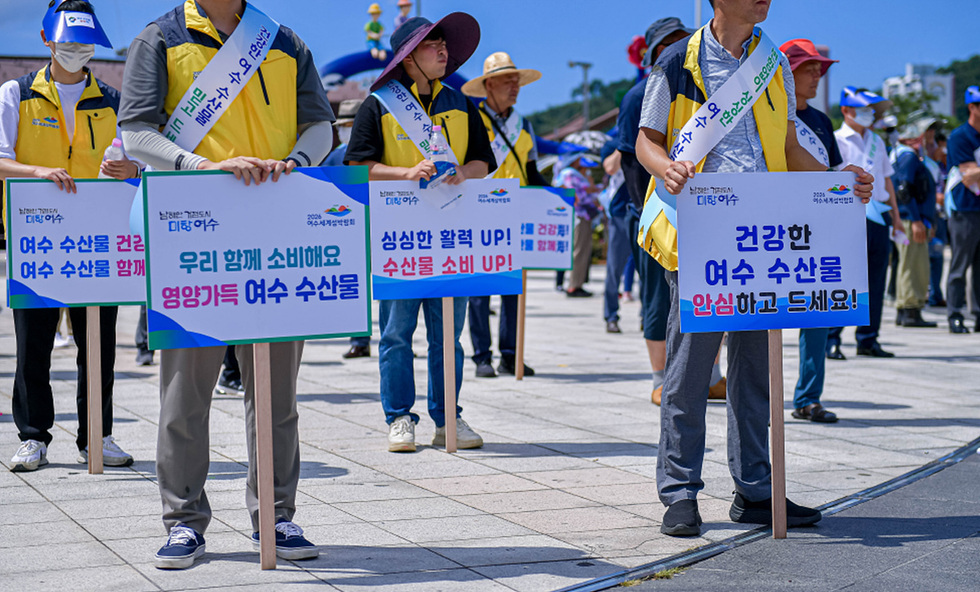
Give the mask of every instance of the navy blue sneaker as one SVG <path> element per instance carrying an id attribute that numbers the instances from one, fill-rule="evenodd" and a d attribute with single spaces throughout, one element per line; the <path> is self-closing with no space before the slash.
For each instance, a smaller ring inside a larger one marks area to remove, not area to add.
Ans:
<path id="1" fill-rule="evenodd" d="M 302 528 L 290 521 L 281 518 L 275 526 L 276 536 L 276 553 L 277 557 L 289 560 L 303 560 L 317 558 L 319 553 L 318 548 L 304 537 Z M 256 551 L 260 550 L 260 540 L 258 532 L 254 532 L 252 535 L 253 547 Z"/>
<path id="2" fill-rule="evenodd" d="M 171 529 L 167 542 L 155 555 L 155 566 L 159 569 L 185 569 L 192 566 L 195 560 L 203 555 L 205 551 L 205 540 L 203 536 L 187 526 L 177 525 Z"/>

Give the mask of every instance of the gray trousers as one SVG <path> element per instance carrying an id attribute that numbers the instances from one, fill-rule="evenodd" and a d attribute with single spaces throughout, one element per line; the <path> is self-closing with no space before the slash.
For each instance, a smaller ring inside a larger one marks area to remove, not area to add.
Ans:
<path id="1" fill-rule="evenodd" d="M 949 238 L 951 247 L 951 261 L 948 274 L 947 295 L 947 315 L 957 314 L 966 315 L 967 309 L 967 275 L 969 270 L 971 290 L 970 308 L 973 315 L 980 318 L 980 212 L 971 211 L 967 212 L 954 211 L 948 221 Z"/>
<path id="2" fill-rule="evenodd" d="M 705 445 L 707 394 L 714 358 L 720 346 L 723 333 L 681 333 L 677 272 L 667 271 L 666 275 L 670 290 L 671 300 L 666 339 L 667 355 L 661 406 L 661 430 L 657 466 L 657 481 L 660 500 L 666 506 L 687 499 L 693 500 L 704 486 L 701 476 Z M 771 497 L 771 471 L 768 452 L 768 340 L 766 331 L 730 332 L 728 341 L 727 444 L 730 471 L 737 491 L 750 501 L 761 501 Z"/>
<path id="3" fill-rule="evenodd" d="M 226 348 L 222 347 L 164 350 L 161 356 L 161 407 L 157 451 L 157 474 L 163 508 L 163 522 L 168 531 L 177 524 L 184 524 L 203 534 L 210 522 L 211 510 L 204 488 L 209 468 L 209 419 L 211 399 Z M 276 519 L 293 520 L 300 469 L 296 383 L 304 342 L 271 343 L 274 489 Z M 254 531 L 258 531 L 257 469 L 255 443 L 254 382 L 252 345 L 238 345 L 236 350 L 246 391 L 244 399 L 249 466 L 247 479 L 246 500 Z"/>

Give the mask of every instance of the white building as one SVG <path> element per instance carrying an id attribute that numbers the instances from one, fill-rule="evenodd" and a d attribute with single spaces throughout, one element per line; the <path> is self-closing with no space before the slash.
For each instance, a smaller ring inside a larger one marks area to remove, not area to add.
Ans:
<path id="1" fill-rule="evenodd" d="M 924 91 L 937 97 L 929 107 L 932 112 L 939 115 L 952 116 L 954 111 L 954 74 L 937 74 L 935 66 L 906 64 L 906 75 L 887 78 L 883 84 L 883 94 L 886 99 L 895 96 L 901 96 Z"/>

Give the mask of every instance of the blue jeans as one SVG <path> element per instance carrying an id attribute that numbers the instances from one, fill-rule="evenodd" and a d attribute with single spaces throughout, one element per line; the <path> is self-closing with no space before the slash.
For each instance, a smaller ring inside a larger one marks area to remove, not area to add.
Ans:
<path id="1" fill-rule="evenodd" d="M 624 292 L 628 293 L 632 292 L 636 270 L 635 264 L 631 249 L 631 253 L 627 261 L 624 269 L 623 282 L 623 288 Z"/>
<path id="2" fill-rule="evenodd" d="M 608 221 L 608 237 L 605 288 L 604 303 L 604 320 L 609 321 L 619 321 L 619 290 L 620 280 L 627 260 L 631 253 L 629 239 L 628 222 L 625 217 L 609 216 Z"/>
<path id="3" fill-rule="evenodd" d="M 800 330 L 799 345 L 800 364 L 799 369 L 799 377 L 794 394 L 794 407 L 799 409 L 811 404 L 819 403 L 824 384 L 827 341 L 829 328 L 808 328 Z"/>
<path id="4" fill-rule="evenodd" d="M 474 352 L 472 358 L 475 363 L 490 362 L 492 358 L 492 343 L 490 327 L 490 296 L 470 296 L 469 301 L 469 329 Z M 499 321 L 499 339 L 498 348 L 502 357 L 513 359 L 516 353 L 516 346 L 518 295 L 503 295 Z"/>
<path id="5" fill-rule="evenodd" d="M 380 331 L 379 356 L 381 400 L 388 424 L 392 423 L 399 416 L 410 415 L 415 422 L 419 422 L 419 415 L 411 413 L 416 397 L 414 378 L 414 354 L 412 348 L 412 338 L 418 322 L 418 314 L 421 307 L 426 327 L 428 368 L 428 413 L 438 428 L 445 425 L 442 311 L 442 300 L 438 298 L 422 299 L 384 300 L 380 302 Z M 457 400 L 462 382 L 463 349 L 460 343 L 460 337 L 466 314 L 467 297 L 454 298 L 454 327 L 456 392 Z M 457 405 L 457 417 L 463 409 Z"/>

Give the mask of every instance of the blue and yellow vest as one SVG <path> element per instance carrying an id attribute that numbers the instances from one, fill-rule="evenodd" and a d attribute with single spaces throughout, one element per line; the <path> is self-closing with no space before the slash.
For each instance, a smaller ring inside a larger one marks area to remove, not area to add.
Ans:
<path id="1" fill-rule="evenodd" d="M 675 137 L 706 100 L 706 92 L 699 61 L 704 28 L 693 34 L 686 44 L 679 43 L 669 46 L 660 56 L 658 63 L 664 71 L 672 99 L 669 116 L 666 143 L 668 150 L 673 145 Z M 785 144 L 788 125 L 788 99 L 785 91 L 782 68 L 780 66 L 767 88 L 769 101 L 759 99 L 752 108 L 759 133 L 768 170 L 772 172 L 787 171 Z M 660 213 L 647 230 L 637 238 L 639 244 L 667 270 L 673 271 L 677 270 L 677 230 L 669 221 L 664 213 Z M 646 196 L 647 203 L 656 189 L 656 177 L 651 177 Z M 755 50 L 761 38 L 754 36 L 749 47 L 749 53 Z M 705 160 L 696 164 L 696 172 L 702 172 Z"/>
<path id="2" fill-rule="evenodd" d="M 427 112 L 434 125 L 442 125 L 445 136 L 459 163 L 464 165 L 469 141 L 469 133 L 466 97 L 459 92 L 435 80 L 432 86 L 432 97 Z M 381 163 L 389 166 L 412 167 L 423 160 L 423 156 L 414 143 L 387 108 L 379 101 L 381 112 L 381 125 L 384 148 Z M 422 105 L 417 86 L 413 83 L 408 89 Z"/>
<path id="3" fill-rule="evenodd" d="M 261 158 L 282 159 L 289 155 L 297 140 L 297 63 L 298 49 L 288 28 L 281 26 L 264 61 L 235 100 L 204 138 L 194 152 L 214 162 L 237 156 L 255 156 Z M 167 71 L 169 84 L 164 107 L 170 116 L 194 79 L 217 53 L 222 45 L 219 33 L 208 18 L 200 13 L 194 0 L 186 0 L 183 5 L 166 14 L 154 22 L 162 31 L 166 46 Z"/>
<path id="4" fill-rule="evenodd" d="M 521 130 L 517 140 L 503 163 L 497 163 L 498 167 L 495 172 L 493 178 L 516 178 L 521 180 L 522 184 L 527 185 L 527 168 L 528 156 L 534 145 L 534 139 L 524 126 Z M 487 102 L 483 101 L 481 105 L 480 113 L 489 136 L 491 143 L 495 140 L 496 132 L 489 115 L 484 109 Z"/>
<path id="5" fill-rule="evenodd" d="M 64 168 L 74 178 L 97 178 L 104 152 L 116 136 L 117 114 L 119 103 L 119 92 L 99 80 L 86 70 L 86 86 L 74 110 L 74 135 L 69 139 L 65 123 L 65 114 L 55 84 L 50 75 L 50 66 L 17 79 L 20 89 L 19 123 L 15 151 L 17 161 L 25 164 L 55 168 Z"/>

